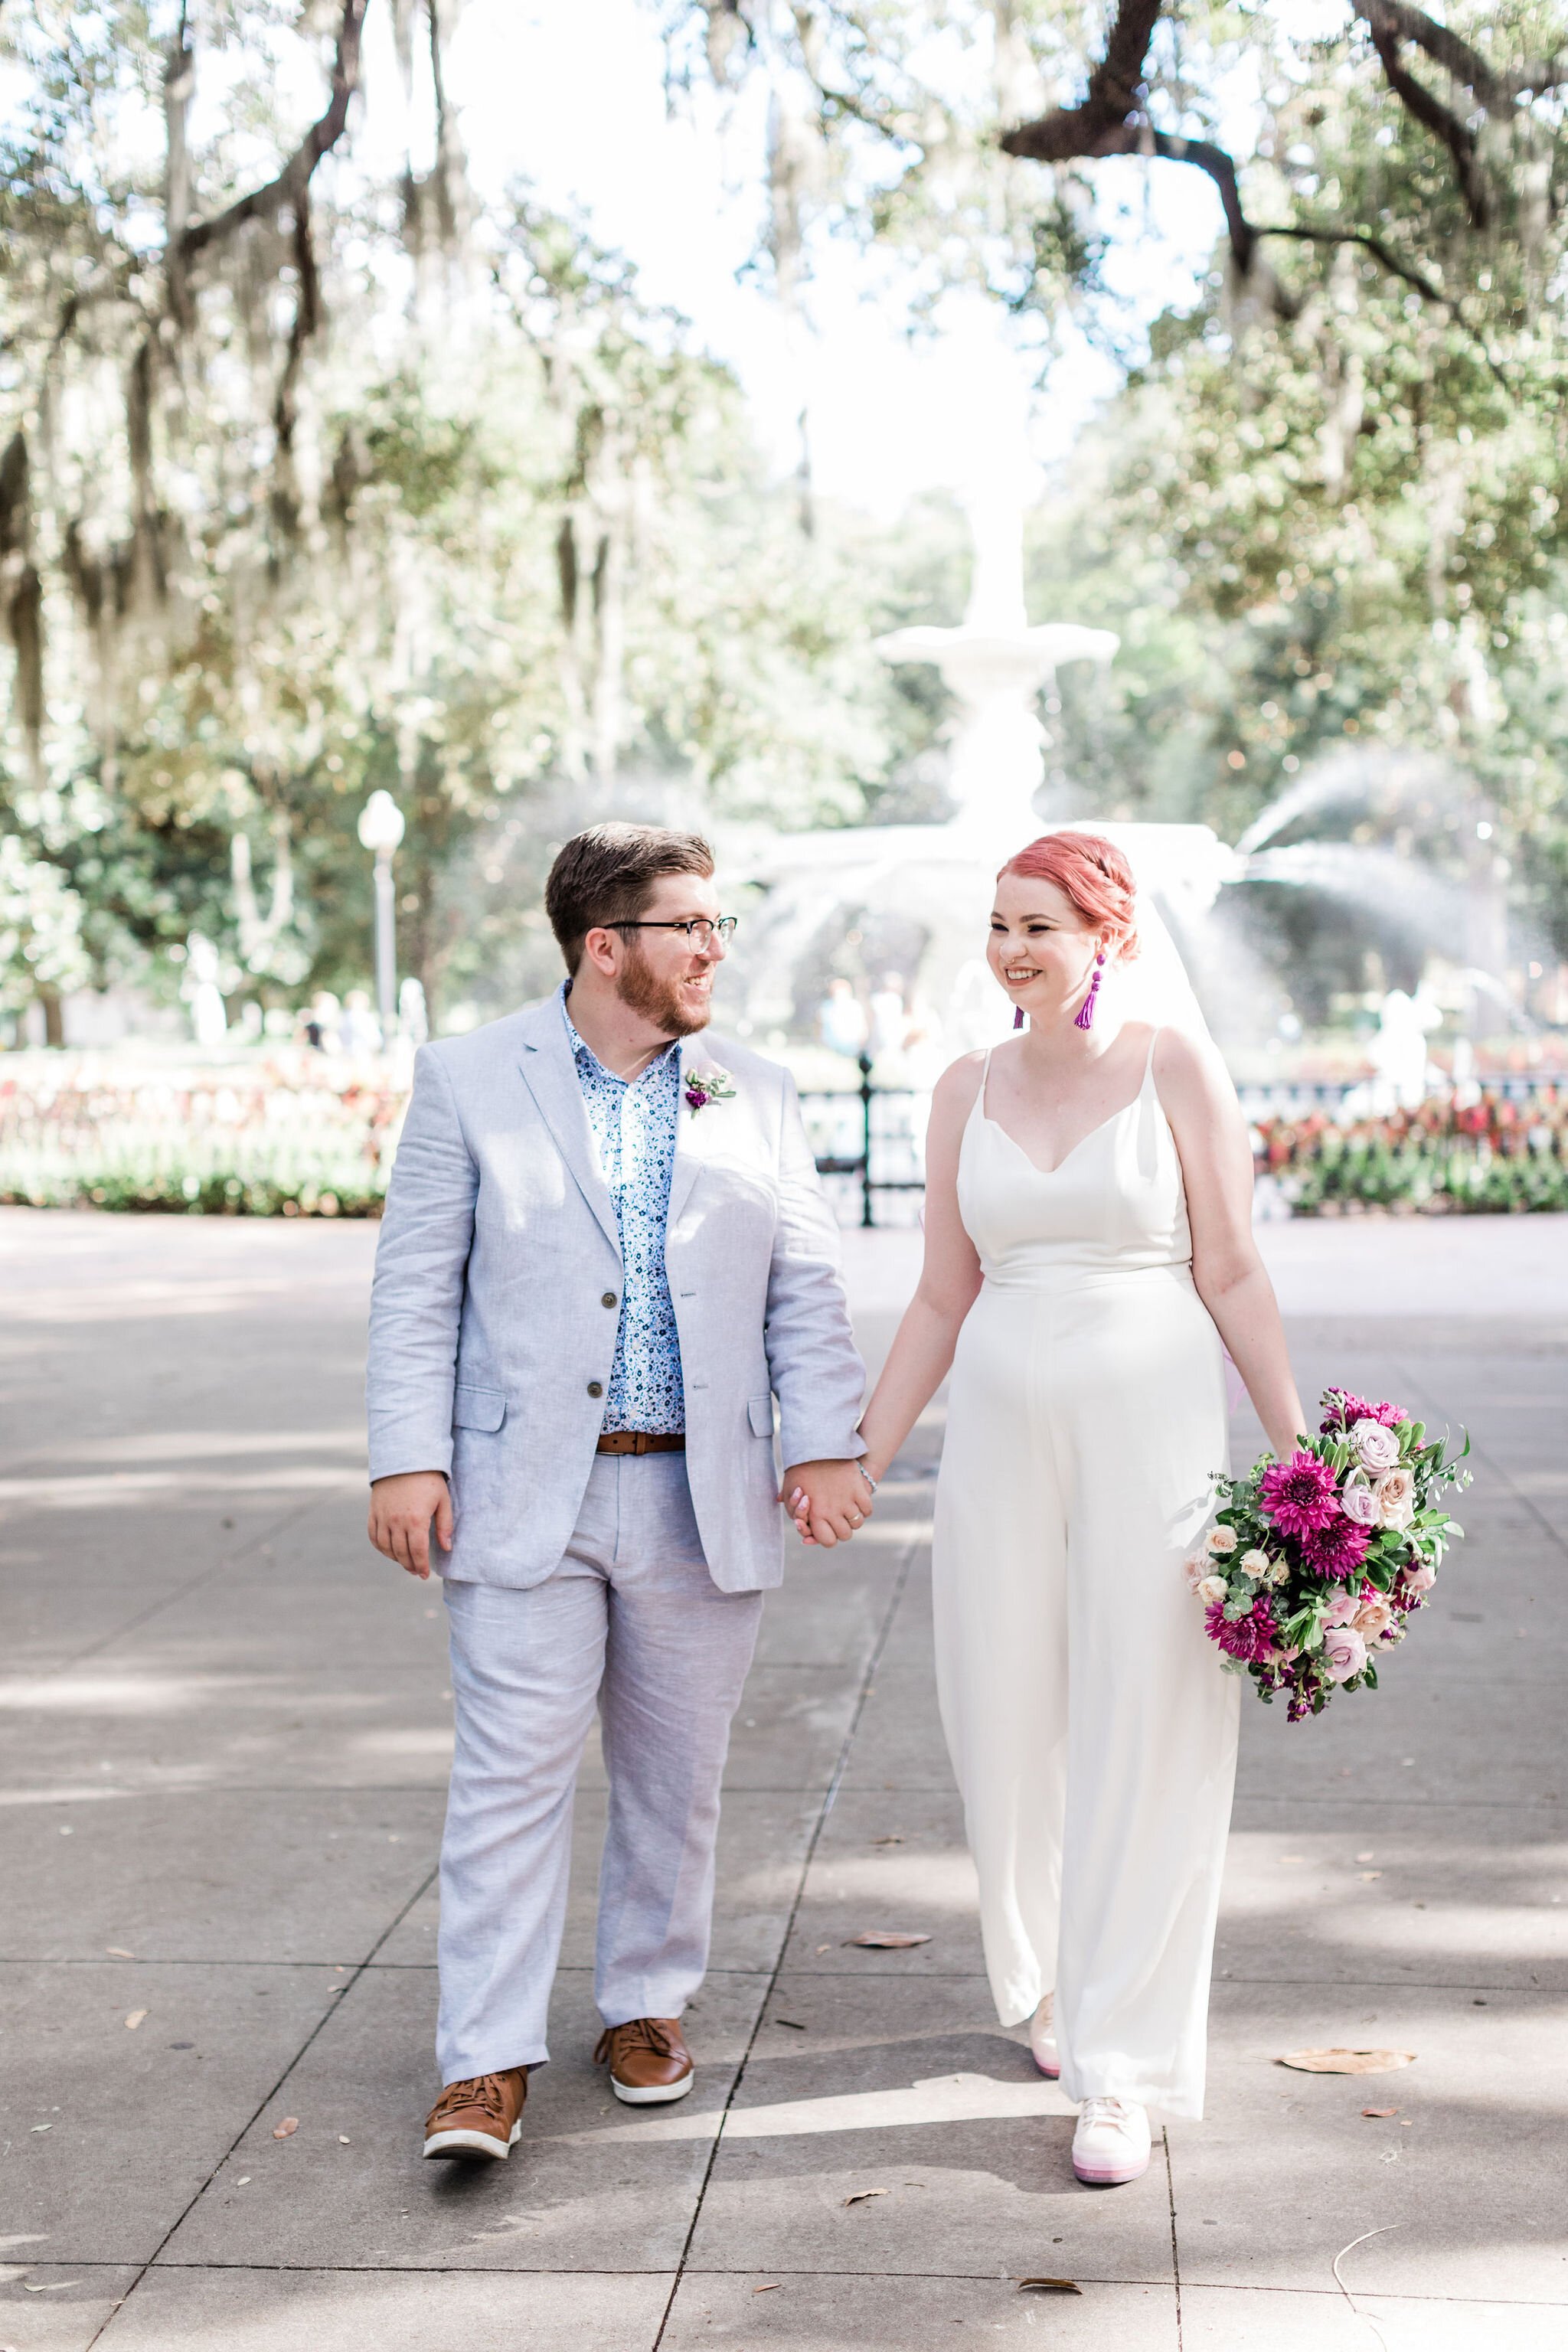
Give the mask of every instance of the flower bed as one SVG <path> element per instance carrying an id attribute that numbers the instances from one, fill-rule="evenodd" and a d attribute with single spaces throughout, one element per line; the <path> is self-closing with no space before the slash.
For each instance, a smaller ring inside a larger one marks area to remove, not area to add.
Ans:
<path id="1" fill-rule="evenodd" d="M 1273 1177 L 1295 1214 L 1332 1215 L 1371 1207 L 1405 1213 L 1568 1212 L 1568 1090 L 1545 1086 L 1521 1101 L 1489 1094 L 1470 1104 L 1430 1100 L 1418 1108 L 1341 1123 L 1325 1112 L 1255 1121 L 1253 1141 L 1258 1171 Z"/>
<path id="2" fill-rule="evenodd" d="M 12 1204 L 206 1214 L 362 1217 L 380 1215 L 405 1097 L 404 1088 L 322 1066 L 321 1072 L 261 1064 L 246 1068 L 147 1073 L 120 1082 L 72 1069 L 0 1078 L 0 1202 Z"/>

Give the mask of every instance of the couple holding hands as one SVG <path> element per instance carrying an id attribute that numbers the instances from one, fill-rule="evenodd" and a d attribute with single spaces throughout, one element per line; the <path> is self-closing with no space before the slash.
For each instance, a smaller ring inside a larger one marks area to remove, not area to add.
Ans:
<path id="1" fill-rule="evenodd" d="M 1135 2179 L 1149 2162 L 1149 2114 L 1201 2115 L 1210 1953 L 1235 1762 L 1238 1688 L 1219 1673 L 1181 1570 L 1226 1456 L 1223 1335 L 1278 1451 L 1301 1424 L 1271 1290 L 1250 1240 L 1250 1155 L 1233 1093 L 1207 1042 L 1176 1026 L 1094 1019 L 1101 979 L 1138 952 L 1133 877 L 1110 842 L 1062 832 L 1028 845 L 999 876 L 989 959 L 1028 1032 L 952 1065 L 935 1091 L 929 1147 L 924 1272 L 868 1408 L 839 1276 L 837 1240 L 786 1071 L 739 1045 L 702 1041 L 728 934 L 705 842 L 659 828 L 605 824 L 567 842 L 552 866 L 545 903 L 569 975 L 550 1001 L 421 1051 L 376 1256 L 368 1378 L 372 1542 L 416 1577 L 441 1576 L 450 1633 L 456 1744 L 440 1870 L 438 2098 L 425 2128 L 427 2158 L 503 2158 L 520 2137 L 530 2069 L 547 2061 L 547 2011 L 566 1910 L 574 1781 L 596 1710 L 608 1786 L 594 1980 L 611 2088 L 637 2105 L 679 2099 L 694 2078 L 679 2021 L 707 1967 L 721 1771 L 767 1590 L 782 1580 L 785 1507 L 805 1541 L 846 1541 L 873 1511 L 876 1484 L 944 1377 L 952 1372 L 933 1552 L 939 1696 L 979 1874 L 987 1971 L 1003 2023 L 1027 2023 L 1036 2062 L 1079 2103 L 1074 2170 L 1096 2185 Z"/>

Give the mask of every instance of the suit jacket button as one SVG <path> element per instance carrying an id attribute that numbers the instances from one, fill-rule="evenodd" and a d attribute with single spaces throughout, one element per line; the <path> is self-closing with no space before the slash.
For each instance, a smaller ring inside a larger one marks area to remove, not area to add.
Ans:
<path id="1" fill-rule="evenodd" d="M 603 1384 L 596 1381 L 590 1381 L 587 1384 L 587 1392 L 591 1398 L 598 1399 L 604 1394 Z"/>
<path id="2" fill-rule="evenodd" d="M 606 1308 L 615 1307 L 618 1302 L 616 1294 L 612 1291 L 606 1291 L 602 1297 L 602 1305 Z"/>

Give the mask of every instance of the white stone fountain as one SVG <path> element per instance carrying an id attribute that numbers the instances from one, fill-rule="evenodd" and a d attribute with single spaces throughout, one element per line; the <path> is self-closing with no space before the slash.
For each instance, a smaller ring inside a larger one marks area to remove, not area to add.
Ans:
<path id="1" fill-rule="evenodd" d="M 944 824 L 873 826 L 727 842 L 725 863 L 766 892 L 762 908 L 747 916 L 741 965 L 747 1028 L 761 1036 L 798 1027 L 797 974 L 865 920 L 896 918 L 925 937 L 912 991 L 928 1047 L 923 1058 L 936 1066 L 1005 1033 L 1011 1012 L 984 964 L 984 949 L 996 869 L 1044 827 L 1034 803 L 1044 781 L 1047 735 L 1038 713 L 1039 697 L 1065 662 L 1110 660 L 1119 646 L 1115 633 L 1063 622 L 1029 625 L 1024 597 L 1022 451 L 1002 446 L 987 477 L 964 496 L 975 550 L 971 594 L 963 622 L 956 627 L 910 627 L 878 640 L 877 651 L 890 663 L 931 662 L 939 667 L 959 707 L 949 738 L 953 817 Z M 1208 827 L 1084 822 L 1123 843 L 1145 886 L 1158 895 L 1179 940 L 1194 938 L 1234 859 Z"/>
<path id="2" fill-rule="evenodd" d="M 961 713 L 951 737 L 950 792 L 958 811 L 952 831 L 969 835 L 980 848 L 1015 849 L 1039 829 L 1034 803 L 1044 779 L 1044 754 L 1047 740 L 1037 709 L 1039 695 L 1062 663 L 1080 659 L 1109 661 L 1121 643 L 1115 633 L 1064 622 L 1029 626 L 1024 604 L 1023 507 L 1015 488 L 994 483 L 976 488 L 965 501 L 974 549 L 971 593 L 964 620 L 959 627 L 912 627 L 880 638 L 875 649 L 890 664 L 932 662 L 955 697 Z"/>

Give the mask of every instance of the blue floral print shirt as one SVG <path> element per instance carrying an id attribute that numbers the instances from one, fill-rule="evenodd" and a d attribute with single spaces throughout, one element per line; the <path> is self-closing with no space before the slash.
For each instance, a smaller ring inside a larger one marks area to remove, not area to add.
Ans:
<path id="1" fill-rule="evenodd" d="M 679 1045 L 674 1042 L 630 1083 L 606 1069 L 575 1031 L 567 1004 L 568 983 L 562 991 L 563 1012 L 600 1168 L 614 1206 L 623 1260 L 622 1297 L 614 1358 L 606 1391 L 603 1429 L 672 1433 L 685 1429 L 683 1381 L 678 1329 L 663 1257 L 679 1108 Z"/>

